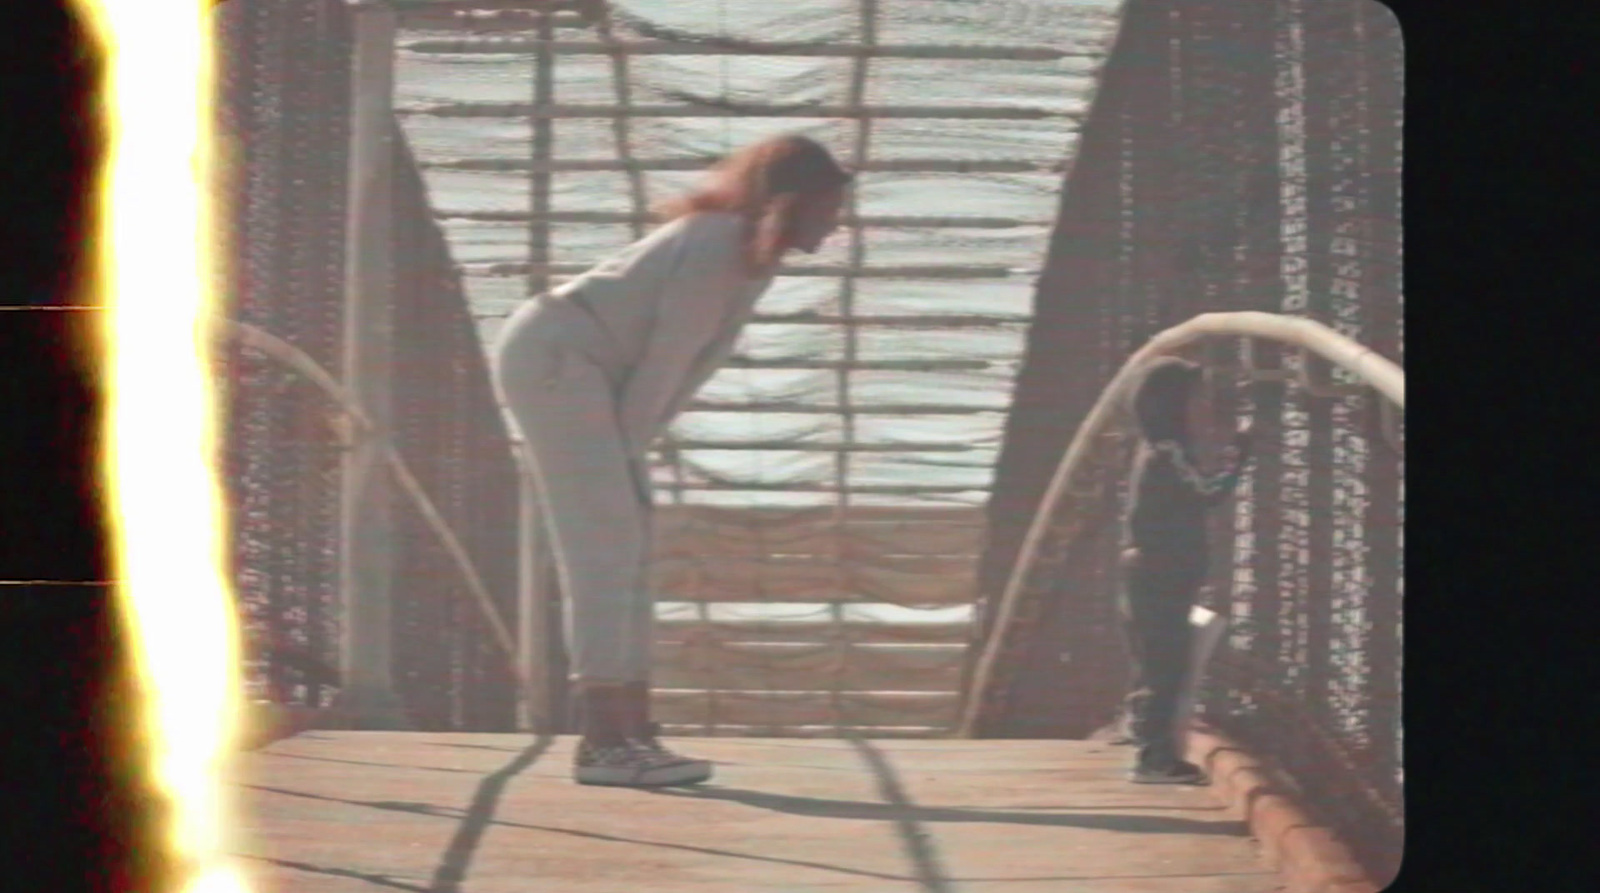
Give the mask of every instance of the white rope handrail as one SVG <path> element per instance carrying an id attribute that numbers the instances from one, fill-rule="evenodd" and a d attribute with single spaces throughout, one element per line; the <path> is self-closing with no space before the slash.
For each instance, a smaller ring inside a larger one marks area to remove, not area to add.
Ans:
<path id="1" fill-rule="evenodd" d="M 987 688 L 1005 633 L 1012 620 L 1021 591 L 1041 543 L 1072 478 L 1084 464 L 1094 441 L 1107 431 L 1124 405 L 1126 394 L 1141 367 L 1150 360 L 1203 339 L 1223 337 L 1267 339 L 1313 352 L 1356 376 L 1400 409 L 1404 409 L 1404 372 L 1395 362 L 1311 319 L 1261 312 L 1205 313 L 1158 334 L 1130 356 L 1106 388 L 1074 436 L 1043 497 L 1024 540 L 1000 600 L 994 621 L 964 695 L 958 730 L 959 737 L 973 736 L 982 692 Z"/>
<path id="2" fill-rule="evenodd" d="M 505 655 L 513 676 L 525 692 L 532 692 L 532 681 L 526 677 L 516 659 L 517 649 L 510 632 L 496 607 L 474 563 L 392 442 L 384 438 L 381 445 L 387 464 L 452 559 Z M 301 349 L 253 325 L 225 319 L 220 321 L 221 334 L 297 370 L 324 391 L 355 424 L 362 434 L 373 435 L 376 427 L 334 377 Z"/>

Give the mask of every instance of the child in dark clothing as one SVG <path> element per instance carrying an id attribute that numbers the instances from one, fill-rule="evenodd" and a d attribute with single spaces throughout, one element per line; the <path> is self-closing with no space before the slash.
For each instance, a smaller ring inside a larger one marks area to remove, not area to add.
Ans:
<path id="1" fill-rule="evenodd" d="M 1206 512 L 1231 495 L 1249 458 L 1249 431 L 1236 434 L 1231 468 L 1211 477 L 1196 469 L 1190 440 L 1192 421 L 1204 407 L 1200 366 L 1169 356 L 1150 362 L 1133 394 L 1132 408 L 1141 436 L 1132 474 L 1125 529 L 1127 547 L 1122 554 L 1119 606 L 1135 670 L 1133 690 L 1127 699 L 1128 735 L 1139 749 L 1130 781 L 1152 784 L 1200 784 L 1207 780 L 1199 768 L 1183 760 L 1176 715 L 1189 664 L 1193 637 L 1188 614 L 1208 571 Z"/>

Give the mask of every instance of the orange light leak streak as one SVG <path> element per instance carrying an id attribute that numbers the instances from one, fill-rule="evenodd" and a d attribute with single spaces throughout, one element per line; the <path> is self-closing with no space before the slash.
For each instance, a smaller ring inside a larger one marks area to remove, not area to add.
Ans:
<path id="1" fill-rule="evenodd" d="M 225 779 L 241 708 L 238 636 L 223 559 L 224 515 L 218 476 L 217 400 L 210 375 L 211 335 L 216 304 L 210 199 L 212 67 L 209 3 L 193 0 L 75 0 L 107 59 L 101 101 L 110 150 L 98 186 L 99 255 L 96 288 L 107 310 L 100 333 L 108 399 L 101 465 L 108 495 L 119 606 L 133 645 L 142 690 L 144 730 L 153 747 L 153 778 L 171 802 L 164 836 L 183 873 L 175 889 L 188 893 L 248 893 L 246 880 L 226 856 L 234 816 Z"/>

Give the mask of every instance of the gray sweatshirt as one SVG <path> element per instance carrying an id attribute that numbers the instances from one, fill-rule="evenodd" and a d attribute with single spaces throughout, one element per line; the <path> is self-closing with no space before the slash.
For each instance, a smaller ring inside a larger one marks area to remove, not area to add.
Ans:
<path id="1" fill-rule="evenodd" d="M 630 454 L 639 458 L 728 357 L 759 296 L 770 286 L 771 276 L 751 276 L 743 258 L 743 218 L 731 213 L 702 212 L 675 219 L 580 276 L 552 290 L 552 300 L 570 299 L 593 316 L 603 337 L 602 360 L 618 386 L 619 422 Z"/>

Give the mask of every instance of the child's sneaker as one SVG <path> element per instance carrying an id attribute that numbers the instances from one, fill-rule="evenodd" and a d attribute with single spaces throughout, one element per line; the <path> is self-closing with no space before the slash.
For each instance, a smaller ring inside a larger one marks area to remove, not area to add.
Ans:
<path id="1" fill-rule="evenodd" d="M 657 745 L 652 748 L 631 741 L 616 745 L 596 745 L 586 741 L 580 743 L 574 761 L 574 778 L 579 784 L 594 785 L 648 787 L 693 784 L 707 780 L 712 773 L 708 761 L 682 758 Z"/>
<path id="2" fill-rule="evenodd" d="M 1091 735 L 1091 740 L 1099 741 L 1111 746 L 1130 746 L 1140 744 L 1139 740 L 1131 733 L 1131 723 L 1125 715 L 1101 728 Z"/>
<path id="3" fill-rule="evenodd" d="M 1184 761 L 1178 760 L 1162 765 L 1147 766 L 1143 765 L 1136 766 L 1130 774 L 1129 779 L 1132 783 L 1145 784 L 1202 785 L 1210 783 L 1205 774 L 1197 765 Z"/>
<path id="4" fill-rule="evenodd" d="M 1134 732 L 1135 722 L 1131 715 L 1125 713 L 1113 727 L 1109 742 L 1113 746 L 1142 746 L 1142 741 Z"/>

